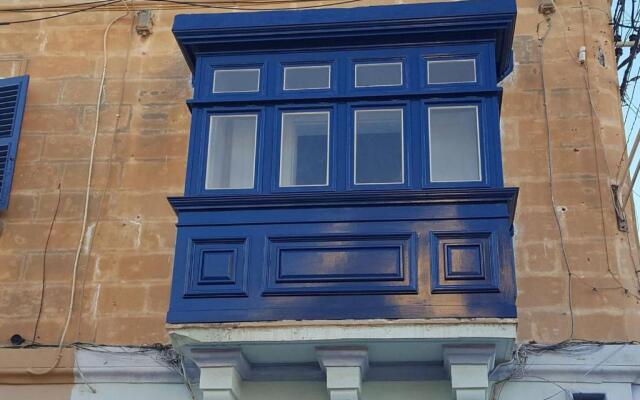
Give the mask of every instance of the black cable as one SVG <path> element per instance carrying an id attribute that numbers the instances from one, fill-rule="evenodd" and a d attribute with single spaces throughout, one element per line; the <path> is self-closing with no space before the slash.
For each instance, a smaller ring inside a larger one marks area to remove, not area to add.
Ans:
<path id="1" fill-rule="evenodd" d="M 547 165 L 549 180 L 550 201 L 552 206 L 554 219 L 558 230 L 561 251 L 566 269 L 568 281 L 568 307 L 570 319 L 570 331 L 569 340 L 574 338 L 575 330 L 575 319 L 573 307 L 573 274 L 566 250 L 564 232 L 558 214 L 554 191 L 555 189 L 554 185 L 552 149 L 551 130 L 549 118 L 547 92 L 545 84 L 544 63 L 544 47 L 545 41 L 552 28 L 551 20 L 547 17 L 547 30 L 542 37 L 539 37 L 540 53 L 540 77 L 542 85 L 543 105 L 545 117 L 545 125 L 547 137 Z"/>
<path id="2" fill-rule="evenodd" d="M 238 10 L 261 11 L 301 10 L 305 9 L 326 7 L 328 6 L 352 3 L 361 1 L 363 0 L 343 0 L 338 2 L 321 4 L 312 6 L 294 7 L 264 8 L 229 7 L 228 6 L 212 5 L 214 3 L 204 2 L 183 1 L 177 0 L 144 0 L 150 2 L 174 4 L 175 5 L 187 5 L 195 7 L 217 9 Z M 299 0 L 301 1 L 292 0 L 290 1 L 275 1 L 277 2 L 290 3 L 311 2 L 315 3 L 320 2 L 323 0 Z M 229 2 L 239 4 L 244 3 L 255 3 L 255 2 L 239 0 L 241 1 L 231 1 Z M 272 3 L 267 0 L 261 3 L 267 4 Z"/>
<path id="3" fill-rule="evenodd" d="M 145 0 L 148 1 L 162 3 L 166 3 L 184 5 L 189 5 L 197 7 L 216 9 L 238 10 L 259 11 L 270 11 L 293 10 L 297 10 L 326 7 L 328 6 L 345 4 L 358 2 L 363 0 L 345 0 L 333 3 L 327 3 L 318 5 L 299 7 L 266 8 L 255 8 L 237 7 L 215 6 L 208 3 L 193 2 L 189 1 L 185 2 L 177 0 Z M 314 0 L 314 2 L 319 1 L 323 1 L 321 0 Z M 238 1 L 233 3 L 239 3 Z"/>
<path id="4" fill-rule="evenodd" d="M 0 9 L 0 12 L 20 12 L 33 11 L 37 12 L 50 9 L 54 9 L 54 10 L 67 8 L 80 7 L 102 3 L 107 3 L 112 0 L 97 0 L 95 1 L 83 2 L 79 3 L 65 4 L 61 4 L 53 6 L 41 6 L 18 8 L 4 9 Z"/>
<path id="5" fill-rule="evenodd" d="M 18 13 L 25 13 L 32 12 L 36 13 L 47 12 L 58 12 L 60 8 L 68 8 L 91 4 L 102 3 L 109 3 L 104 4 L 94 11 L 123 11 L 135 9 L 154 10 L 169 10 L 212 7 L 224 4 L 265 4 L 267 5 L 277 3 L 316 3 L 323 0 L 230 0 L 200 1 L 194 2 L 174 1 L 164 6 L 151 6 L 139 3 L 134 5 L 131 5 L 127 8 L 118 4 L 112 6 L 109 0 L 99 0 L 99 1 L 83 3 L 75 3 L 72 5 L 62 6 L 32 7 L 20 9 L 0 9 L 0 13 L 4 12 L 9 13 L 13 12 Z M 143 0 L 149 2 L 163 3 L 163 0 Z M 263 7 L 259 10 L 265 10 Z M 290 10 L 295 8 L 286 8 Z"/>
<path id="6" fill-rule="evenodd" d="M 82 9 L 72 11 L 56 15 L 49 16 L 45 17 L 26 20 L 8 21 L 0 21 L 0 26 L 5 25 L 9 25 L 21 23 L 35 22 L 45 20 L 66 16 L 78 13 L 92 10 L 102 6 L 106 4 L 113 4 L 122 0 L 112 0 L 108 3 L 103 3 Z"/>
<path id="7" fill-rule="evenodd" d="M 185 5 L 190 5 L 194 7 L 216 9 L 254 11 L 274 11 L 297 10 L 320 8 L 353 3 L 359 2 L 363 0 L 344 0 L 336 2 L 319 4 L 300 7 L 263 8 L 236 7 L 213 5 L 209 3 L 185 2 L 174 0 L 145 0 L 148 1 L 162 3 L 167 3 Z M 10 21 L 0 21 L 0 25 L 10 25 L 14 24 L 34 22 L 61 17 L 82 12 L 88 11 L 109 5 L 121 2 L 121 0 L 114 0 L 107 3 L 102 3 L 82 9 L 51 16 L 26 20 Z M 313 0 L 314 2 L 323 0 Z M 237 4 L 241 2 L 233 2 Z M 295 1 L 298 3 L 301 1 Z"/>
<path id="8" fill-rule="evenodd" d="M 46 281 L 46 261 L 50 240 L 52 235 L 53 227 L 57 218 L 59 210 L 61 199 L 61 184 L 59 183 L 57 188 L 58 190 L 58 195 L 57 202 L 54 213 L 49 228 L 47 238 L 45 244 L 43 255 L 42 274 L 42 279 L 41 292 L 38 312 L 36 318 L 32 341 L 32 344 L 36 343 L 37 333 L 39 324 L 43 309 Z"/>
<path id="9" fill-rule="evenodd" d="M 640 35 L 640 13 L 636 9 L 636 0 L 631 0 L 631 15 L 629 20 L 630 26 L 623 23 L 624 16 L 625 0 L 618 0 L 616 11 L 613 23 L 614 27 L 614 35 L 627 41 L 632 34 Z M 634 61 L 640 51 L 640 40 L 636 40 L 629 50 L 629 54 L 623 61 L 618 64 L 617 68 L 619 71 L 625 68 L 620 86 L 620 94 L 623 99 L 627 91 L 627 87 L 630 81 L 630 76 L 633 69 Z M 625 123 L 629 112 L 629 109 L 625 114 Z M 637 81 L 634 81 L 634 91 L 636 87 Z M 625 32 L 621 32 L 621 28 L 625 28 Z"/>

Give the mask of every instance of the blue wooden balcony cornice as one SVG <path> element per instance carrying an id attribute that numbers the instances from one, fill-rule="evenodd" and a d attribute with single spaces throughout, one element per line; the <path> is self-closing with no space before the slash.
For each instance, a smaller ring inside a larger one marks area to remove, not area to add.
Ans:
<path id="1" fill-rule="evenodd" d="M 261 195 L 202 196 L 180 197 L 173 197 L 167 198 L 177 214 L 188 212 L 211 212 L 227 210 L 244 210 L 306 208 L 357 207 L 367 206 L 434 205 L 450 205 L 502 203 L 506 205 L 507 214 L 499 217 L 507 217 L 511 223 L 514 217 L 518 193 L 518 188 L 485 189 L 481 188 L 444 189 L 423 191 L 370 191 L 326 193 L 292 193 Z"/>
<path id="2" fill-rule="evenodd" d="M 511 45 L 513 38 L 516 15 L 516 0 L 487 1 L 483 0 L 462 1 L 419 4 L 312 10 L 179 15 L 175 18 L 173 32 L 191 69 L 195 68 L 197 55 L 207 54 L 304 48 L 334 48 L 401 43 L 433 43 L 490 40 L 496 43 L 496 67 L 498 81 L 508 74 L 512 67 L 512 56 Z"/>

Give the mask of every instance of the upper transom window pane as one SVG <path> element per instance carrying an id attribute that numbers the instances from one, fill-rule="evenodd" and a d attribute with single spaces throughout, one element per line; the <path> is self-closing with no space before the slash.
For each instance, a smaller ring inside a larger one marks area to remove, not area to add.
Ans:
<path id="1" fill-rule="evenodd" d="M 403 126 L 403 109 L 372 109 L 370 110 L 355 110 L 355 119 L 354 149 L 355 153 L 354 168 L 354 178 L 355 184 L 400 184 L 404 182 L 404 149 Z"/>
<path id="2" fill-rule="evenodd" d="M 470 83 L 477 82 L 475 59 L 467 59 L 465 60 L 432 60 L 428 61 L 428 84 Z"/>
<path id="3" fill-rule="evenodd" d="M 329 128 L 330 112 L 300 112 L 298 113 L 282 113 L 280 172 L 280 187 L 305 186 L 328 186 L 329 166 Z"/>
<path id="4" fill-rule="evenodd" d="M 284 67 L 284 90 L 298 90 L 321 89 L 330 89 L 331 71 L 331 65 L 323 65 L 321 66 L 304 66 Z"/>
<path id="5" fill-rule="evenodd" d="M 260 82 L 260 69 L 257 68 L 253 69 L 220 69 L 214 71 L 213 89 L 213 93 L 232 93 L 255 92 L 259 92 Z"/>
<path id="6" fill-rule="evenodd" d="M 255 162 L 256 156 L 257 114 L 244 114 L 240 115 L 212 115 L 209 137 L 208 155 L 206 175 L 206 189 L 249 189 L 254 187 Z"/>
<path id="7" fill-rule="evenodd" d="M 403 79 L 402 62 L 393 62 L 389 63 L 378 63 L 356 64 L 355 67 L 355 85 L 357 88 L 368 87 L 391 86 L 401 86 L 403 83 Z"/>
<path id="8" fill-rule="evenodd" d="M 429 107 L 429 138 L 431 182 L 448 182 L 481 181 L 479 141 L 478 110 L 477 106 L 454 106 L 450 107 Z"/>

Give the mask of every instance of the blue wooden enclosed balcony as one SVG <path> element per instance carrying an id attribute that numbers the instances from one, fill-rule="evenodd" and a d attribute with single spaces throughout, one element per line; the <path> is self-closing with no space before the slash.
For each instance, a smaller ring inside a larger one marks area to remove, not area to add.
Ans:
<path id="1" fill-rule="evenodd" d="M 511 71 L 515 1 L 469 1 L 325 10 L 177 16 L 173 31 L 193 72 L 194 98 L 188 101 L 192 118 L 185 196 L 168 199 L 179 216 L 169 323 L 194 323 L 299 320 L 470 318 L 509 318 L 516 317 L 512 225 L 518 189 L 503 187 L 499 124 L 501 93 L 498 82 Z"/>

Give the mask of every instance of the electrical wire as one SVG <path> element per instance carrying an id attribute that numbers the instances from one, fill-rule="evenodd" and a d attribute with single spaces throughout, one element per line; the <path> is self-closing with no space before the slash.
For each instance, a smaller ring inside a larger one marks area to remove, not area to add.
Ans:
<path id="1" fill-rule="evenodd" d="M 602 186 L 600 180 L 600 172 L 598 152 L 598 140 L 603 149 L 602 139 L 598 134 L 599 130 L 596 130 L 596 120 L 597 112 L 591 94 L 589 63 L 585 61 L 584 66 L 584 79 L 590 104 L 590 109 L 592 124 L 592 136 L 593 142 L 594 162 L 596 170 L 596 178 L 600 207 L 602 234 L 608 273 L 616 282 L 624 292 L 625 295 L 634 297 L 640 301 L 640 296 L 632 292 L 620 281 L 619 277 L 614 274 L 611 268 L 611 264 L 610 253 L 607 238 L 607 226 L 604 208 L 604 196 L 602 192 Z M 585 7 L 582 0 L 580 0 L 583 40 L 585 44 L 587 41 L 586 20 L 585 13 Z M 605 163 L 605 168 L 608 176 L 611 176 L 611 172 L 608 170 L 608 166 Z M 640 40 L 635 42 L 640 45 Z M 640 11 L 638 14 L 640 19 Z"/>
<path id="2" fill-rule="evenodd" d="M 144 9 L 146 10 L 151 9 L 168 10 L 194 8 L 203 8 L 212 7 L 224 4 L 260 4 L 267 5 L 275 3 L 291 4 L 296 3 L 316 3 L 323 0 L 225 0 L 205 0 L 195 1 L 173 0 L 144 0 L 138 2 L 134 5 L 129 6 L 131 10 Z M 117 1 L 115 5 L 107 4 L 112 0 L 99 0 L 99 1 L 83 3 L 76 3 L 72 5 L 37 7 L 6 9 L 0 9 L 0 13 L 30 13 L 53 12 L 61 12 L 70 8 L 101 3 L 103 4 L 93 11 L 122 11 L 123 9 Z"/>
<path id="3" fill-rule="evenodd" d="M 258 4 L 270 4 L 273 2 L 267 1 L 243 0 L 211 3 L 207 2 L 180 1 L 178 0 L 145 0 L 145 2 L 156 3 L 185 7 L 247 11 L 272 11 L 299 10 L 319 8 L 350 4 L 362 1 L 363 0 L 342 0 L 333 2 L 325 3 L 321 0 L 276 0 L 276 3 L 288 4 L 313 3 L 321 3 L 318 4 L 288 7 L 254 7 Z M 49 16 L 37 18 L 11 21 L 0 21 L 0 26 L 7 25 L 35 22 L 62 17 L 82 12 L 93 11 L 106 11 L 123 10 L 118 8 L 109 8 L 108 10 L 104 7 L 119 3 L 123 0 L 110 0 L 103 3 L 87 3 L 92 5 L 88 7 Z M 32 8 L 29 12 L 42 11 L 46 10 Z M 5 9 L 0 12 L 7 12 L 12 10 Z M 253 6 L 237 6 L 242 4 Z M 222 4 L 237 4 L 234 6 Z M 167 6 L 160 9 L 169 9 Z M 50 8 L 48 12 L 52 12 Z"/>
<path id="4" fill-rule="evenodd" d="M 0 8 L 0 12 L 25 12 L 29 11 L 38 12 L 45 10 L 56 10 L 68 8 L 89 6 L 91 5 L 108 3 L 112 0 L 97 0 L 95 1 L 67 4 L 60 4 L 53 6 L 44 6 L 24 7 L 8 8 L 4 9 Z"/>
<path id="5" fill-rule="evenodd" d="M 623 77 L 620 86 L 620 92 L 623 103 L 622 110 L 624 115 L 623 122 L 627 139 L 622 149 L 616 175 L 618 178 L 623 171 L 633 160 L 629 159 L 628 148 L 630 142 L 633 137 L 636 130 L 636 125 L 640 120 L 640 111 L 634 101 L 637 91 L 640 72 L 640 68 L 636 67 L 633 62 L 637 55 L 634 49 L 637 49 L 640 42 L 637 37 L 640 35 L 640 14 L 635 0 L 616 0 L 612 21 L 613 34 L 616 36 L 615 41 L 620 40 L 629 41 L 632 35 L 636 35 L 634 46 L 629 51 L 628 56 L 618 63 L 618 69 L 622 71 Z M 618 216 L 625 216 L 625 211 L 618 204 L 618 200 L 614 202 Z M 616 181 L 619 189 L 628 181 L 624 180 L 622 185 Z M 631 9 L 631 14 L 626 13 L 628 5 Z M 633 188 L 629 188 L 628 193 L 631 194 Z M 618 49 L 621 56 L 623 49 Z M 631 91 L 628 86 L 632 82 Z"/>
<path id="6" fill-rule="evenodd" d="M 271 7 L 267 8 L 262 7 L 258 8 L 236 7 L 216 5 L 212 5 L 212 3 L 207 3 L 187 1 L 169 0 L 144 0 L 149 2 L 164 3 L 182 5 L 189 5 L 194 7 L 216 9 L 233 10 L 256 11 L 273 11 L 296 10 L 310 9 L 317 8 L 321 8 L 330 6 L 348 4 L 363 1 L 361 0 L 344 0 L 331 3 L 324 3 L 316 5 L 297 7 L 283 7 L 275 8 Z M 300 1 L 293 0 L 289 1 L 294 4 L 307 1 L 312 2 L 321 2 L 324 0 L 304 0 Z M 243 4 L 242 0 L 238 1 L 234 1 L 233 4 Z M 270 4 L 269 0 L 263 3 Z"/>
<path id="7" fill-rule="evenodd" d="M 569 339 L 574 338 L 575 332 L 575 318 L 573 310 L 573 274 L 566 250 L 564 235 L 557 209 L 555 195 L 555 188 L 553 176 L 553 160 L 551 148 L 552 143 L 551 138 L 551 129 L 549 120 L 547 94 L 544 71 L 544 47 L 545 41 L 552 28 L 551 17 L 547 16 L 545 19 L 547 25 L 547 29 L 541 37 L 539 33 L 540 23 L 538 25 L 538 35 L 540 50 L 540 73 L 542 85 L 543 105 L 545 116 L 545 124 L 547 136 L 547 164 L 549 180 L 550 199 L 555 222 L 558 230 L 561 250 L 568 277 L 568 307 L 570 315 L 570 332 Z"/>
<path id="8" fill-rule="evenodd" d="M 113 155 L 118 135 L 118 128 L 120 124 L 125 93 L 126 80 L 129 68 L 129 64 L 131 52 L 130 44 L 127 48 L 122 74 L 120 78 L 120 94 L 117 108 L 117 112 L 113 127 L 114 131 L 109 150 L 109 157 L 107 165 L 107 174 L 105 186 L 101 193 L 97 208 L 98 212 L 94 224 L 94 232 L 97 232 L 99 224 L 103 216 L 103 205 L 105 200 L 106 194 L 109 190 L 111 185 Z M 87 276 L 87 272 L 85 267 L 82 279 L 79 310 L 82 316 L 84 300 L 84 293 L 86 285 Z M 132 43 L 135 30 L 135 18 L 131 18 L 129 30 L 128 43 Z M 87 248 L 87 258 L 90 259 L 92 254 L 94 241 L 90 239 Z M 81 318 L 79 318 L 76 330 L 77 336 L 80 336 Z"/>
<path id="9" fill-rule="evenodd" d="M 67 16 L 79 13 L 93 10 L 102 6 L 102 4 L 98 4 L 93 6 L 64 13 L 45 17 L 31 19 L 12 21 L 0 21 L 0 26 L 10 25 L 22 23 L 36 22 L 51 19 Z M 109 4 L 114 4 L 123 0 L 110 0 Z"/>
<path id="10" fill-rule="evenodd" d="M 36 343 L 37 333 L 43 309 L 44 300 L 46 284 L 46 268 L 47 264 L 46 262 L 50 241 L 52 234 L 54 225 L 57 218 L 60 206 L 61 200 L 61 185 L 59 182 L 57 188 L 58 191 L 57 202 L 52 219 L 50 223 L 47 238 L 45 244 L 43 255 L 42 272 L 42 280 L 40 297 L 39 306 L 35 323 L 33 335 L 31 343 Z"/>
<path id="11" fill-rule="evenodd" d="M 640 12 L 637 12 L 636 5 L 637 0 L 617 0 L 612 22 L 613 32 L 616 37 L 623 38 L 626 42 L 631 35 L 636 35 L 640 34 Z M 620 85 L 620 94 L 623 99 L 627 91 L 627 86 L 631 79 L 631 73 L 633 70 L 634 61 L 640 52 L 640 40 L 636 40 L 629 50 L 628 56 L 618 63 L 618 70 L 624 69 L 622 81 Z M 626 14 L 625 11 L 627 2 L 630 2 L 631 9 L 631 13 L 628 20 L 629 25 L 622 23 Z M 634 92 L 637 85 L 637 79 L 634 83 Z M 628 116 L 625 115 L 625 122 Z"/>
<path id="12" fill-rule="evenodd" d="M 76 284 L 79 261 L 86 234 L 91 186 L 95 156 L 95 152 L 100 120 L 100 113 L 104 91 L 108 61 L 108 35 L 113 25 L 123 18 L 130 14 L 128 10 L 126 13 L 116 17 L 109 23 L 105 29 L 103 37 L 103 66 L 96 104 L 96 111 L 94 131 L 93 131 L 85 196 L 81 231 L 73 266 L 71 288 L 71 292 L 65 324 L 59 341 L 57 353 L 53 364 L 48 368 L 41 371 L 29 369 L 28 372 L 34 375 L 45 375 L 52 371 L 58 366 L 63 354 L 64 341 L 68 330 L 73 312 L 76 290 Z"/>
<path id="13" fill-rule="evenodd" d="M 556 386 L 560 391 L 554 393 L 548 397 L 542 398 L 540 400 L 549 400 L 564 392 L 568 400 L 572 398 L 571 391 L 558 383 L 542 377 L 529 374 L 527 367 L 530 362 L 530 358 L 537 357 L 547 354 L 556 354 L 564 357 L 577 358 L 584 358 L 601 350 L 606 345 L 614 345 L 621 346 L 605 356 L 590 369 L 584 376 L 588 375 L 595 370 L 606 364 L 612 357 L 619 353 L 629 345 L 638 345 L 640 343 L 636 341 L 617 341 L 607 342 L 577 339 L 572 339 L 549 345 L 534 343 L 519 344 L 512 355 L 512 359 L 495 367 L 490 376 L 501 375 L 501 370 L 505 370 L 509 371 L 508 375 L 504 378 L 495 382 L 495 388 L 492 398 L 494 400 L 501 400 L 504 388 L 510 383 L 536 380 Z"/>

